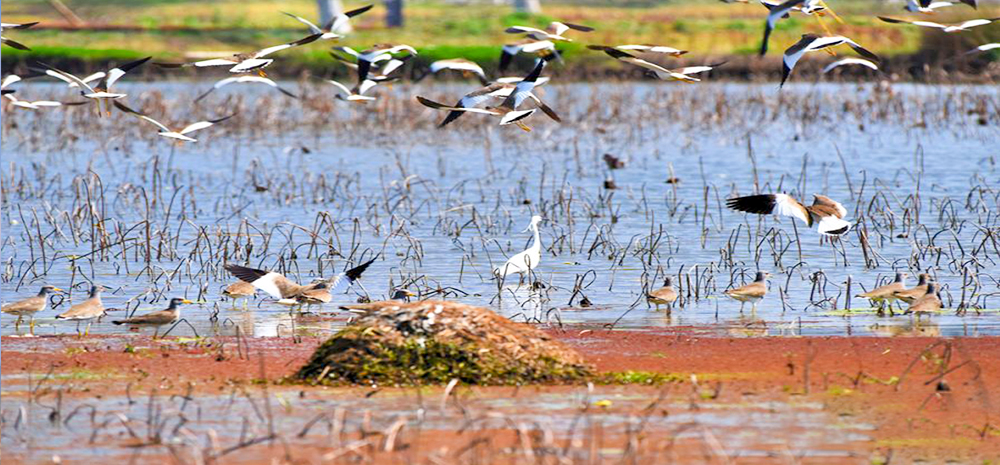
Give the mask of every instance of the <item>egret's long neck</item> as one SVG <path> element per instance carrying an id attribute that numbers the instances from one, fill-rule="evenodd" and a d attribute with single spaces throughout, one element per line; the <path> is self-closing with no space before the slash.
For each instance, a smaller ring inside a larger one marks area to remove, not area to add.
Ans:
<path id="1" fill-rule="evenodd" d="M 531 248 L 534 249 L 539 249 L 540 251 L 540 236 L 539 229 L 537 225 L 532 225 L 532 227 L 534 235 L 534 241 Z"/>

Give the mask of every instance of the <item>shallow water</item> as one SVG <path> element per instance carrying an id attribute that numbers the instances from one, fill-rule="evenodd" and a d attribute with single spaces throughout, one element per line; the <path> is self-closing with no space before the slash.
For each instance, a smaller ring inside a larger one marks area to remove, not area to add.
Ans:
<path id="1" fill-rule="evenodd" d="M 704 460 L 700 447 L 716 441 L 728 455 L 769 457 L 787 455 L 821 458 L 849 457 L 870 442 L 870 426 L 850 418 L 834 418 L 817 403 L 764 401 L 751 397 L 734 404 L 691 399 L 680 393 L 658 399 L 655 388 L 600 386 L 588 392 L 587 388 L 459 388 L 457 399 L 441 404 L 441 390 L 412 391 L 392 389 L 370 397 L 361 389 L 312 390 L 304 399 L 296 390 L 279 388 L 269 391 L 241 388 L 225 395 L 171 395 L 155 393 L 132 396 L 104 396 L 98 399 L 61 398 L 56 409 L 44 395 L 36 404 L 10 399 L 4 405 L 5 443 L 12 458 L 25 461 L 45 461 L 72 448 L 74 460 L 92 460 L 98 457 L 147 458 L 169 453 L 186 463 L 275 432 L 300 458 L 310 450 L 334 450 L 358 437 L 358 431 L 384 432 L 399 420 L 405 425 L 399 444 L 413 443 L 415 434 L 433 435 L 458 453 L 484 437 L 496 437 L 497 431 L 515 428 L 536 432 L 554 447 L 566 448 L 562 453 L 580 460 L 595 452 L 609 459 L 622 458 L 628 435 L 640 431 L 645 445 L 632 453 L 648 459 L 668 452 L 687 460 Z M 402 448 L 398 455 L 419 458 L 429 446 Z M 257 456 L 254 452 L 226 457 L 239 463 Z M 593 441 L 601 443 L 601 451 L 587 450 Z M 502 440 L 486 447 L 503 451 Z M 536 450 L 540 454 L 547 448 L 541 443 Z"/>
<path id="2" fill-rule="evenodd" d="M 157 92 L 168 98 L 164 107 L 134 103 L 157 115 L 172 114 L 181 124 L 238 110 L 240 117 L 198 133 L 199 142 L 174 147 L 125 115 L 84 121 L 82 108 L 72 115 L 6 112 L 3 147 L 3 302 L 34 293 L 42 283 L 73 287 L 72 302 L 83 300 L 90 281 L 112 288 L 104 296 L 105 306 L 141 312 L 162 308 L 169 297 L 184 296 L 202 303 L 183 307 L 184 320 L 171 335 L 235 334 L 266 336 L 335 331 L 349 319 L 335 308 L 365 295 L 381 300 L 402 283 L 425 297 L 442 288 L 446 298 L 490 307 L 517 320 L 724 335 L 1000 335 L 1000 302 L 996 301 L 999 252 L 986 238 L 997 231 L 1000 92 L 995 87 L 903 86 L 797 84 L 778 92 L 773 85 L 716 84 L 682 85 L 547 85 L 544 98 L 564 116 L 562 126 L 533 115 L 531 133 L 486 125 L 470 114 L 443 131 L 432 128 L 443 114 L 411 108 L 413 92 L 447 101 L 470 87 L 457 83 L 393 87 L 373 110 L 336 103 L 326 114 L 315 108 L 330 98 L 319 88 L 302 104 L 252 88 L 213 96 L 201 107 L 190 109 L 190 82 L 123 85 L 129 93 Z M 379 258 L 352 290 L 310 315 L 297 314 L 261 295 L 244 309 L 221 298 L 220 290 L 233 279 L 221 271 L 218 246 L 232 247 L 254 241 L 229 261 L 284 271 L 300 282 L 334 274 L 377 254 Z M 724 209 L 723 199 L 754 192 L 755 179 L 761 191 L 826 194 L 845 203 L 850 218 L 864 223 L 876 262 L 868 268 L 856 231 L 833 247 L 800 223 L 796 231 L 788 218 L 746 216 Z M 931 272 L 943 286 L 944 303 L 954 310 L 963 300 L 982 308 L 959 316 L 953 310 L 923 317 L 880 317 L 857 297 L 845 313 L 848 277 L 853 295 L 891 277 L 894 271 Z M 489 270 L 528 245 L 530 235 L 519 231 L 539 212 L 547 219 L 542 225 L 543 256 L 535 277 L 546 285 L 540 293 L 508 281 L 499 291 Z M 681 279 L 689 299 L 669 314 L 649 308 L 642 298 L 647 287 L 659 285 L 665 273 Z M 88 210 L 84 180 L 93 186 L 92 206 L 112 229 L 106 256 L 92 248 L 93 224 L 88 220 L 77 234 L 68 230 L 66 217 Z M 772 273 L 770 293 L 754 312 L 723 296 L 724 289 L 749 281 L 758 268 Z M 74 332 L 76 324 L 54 321 L 51 308 L 36 318 L 38 334 Z M 857 114 L 850 106 L 883 100 L 891 115 Z M 114 312 L 90 329 L 95 333 L 123 333 L 129 329 L 109 324 L 125 312 Z M 628 159 L 628 167 L 609 173 L 600 158 L 606 151 Z M 151 256 L 148 269 L 144 253 L 146 205 L 150 198 Z M 0 334 L 15 334 L 14 317 L 4 314 Z M 52 86 L 34 85 L 23 92 L 43 95 Z M 608 191 L 601 184 L 612 174 L 619 189 Z M 43 257 L 37 232 L 47 238 Z M 579 306 L 582 295 L 594 305 Z"/>

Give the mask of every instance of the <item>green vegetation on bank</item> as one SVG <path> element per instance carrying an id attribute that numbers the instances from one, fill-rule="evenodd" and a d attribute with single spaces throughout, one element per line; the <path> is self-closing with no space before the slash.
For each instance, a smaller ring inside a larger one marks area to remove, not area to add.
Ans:
<path id="1" fill-rule="evenodd" d="M 388 29 L 383 27 L 384 7 L 379 2 L 372 11 L 355 19 L 356 30 L 342 44 L 362 49 L 379 42 L 407 43 L 421 51 L 420 63 L 444 58 L 465 57 L 492 69 L 498 61 L 500 45 L 519 39 L 502 31 L 509 25 L 519 24 L 543 27 L 554 18 L 595 27 L 594 33 L 569 33 L 577 42 L 558 44 L 568 59 L 591 69 L 621 69 L 621 65 L 583 46 L 588 43 L 655 43 L 690 50 L 689 61 L 720 57 L 753 56 L 760 44 L 764 10 L 759 4 L 727 4 L 719 2 L 642 2 L 645 7 L 623 6 L 582 6 L 546 3 L 544 14 L 531 16 L 512 12 L 510 8 L 483 3 L 406 2 L 404 28 Z M 70 8 L 88 23 L 86 29 L 74 29 L 44 0 L 22 0 L 2 3 L 5 22 L 41 21 L 38 29 L 11 31 L 10 37 L 34 48 L 30 53 L 4 47 L 2 58 L 5 68 L 38 60 L 57 62 L 87 68 L 99 63 L 152 55 L 157 60 L 173 61 L 188 58 L 187 53 L 209 54 L 251 50 L 298 38 L 307 32 L 299 23 L 279 13 L 286 10 L 313 19 L 316 5 L 312 0 L 261 0 L 206 2 L 183 0 L 142 0 L 130 1 L 66 0 Z M 834 33 L 846 35 L 883 56 L 914 55 L 931 46 L 946 43 L 957 50 L 1000 39 L 1000 25 L 990 25 L 944 39 L 944 33 L 911 26 L 885 24 L 874 17 L 879 14 L 907 17 L 898 3 L 853 1 L 836 2 L 837 12 L 843 23 L 825 17 L 822 23 Z M 322 72 L 334 67 L 325 51 L 332 41 L 294 49 L 275 55 L 292 70 Z M 781 21 L 771 39 L 773 56 L 805 32 L 824 32 L 819 19 L 799 16 Z M 1000 5 L 982 5 L 978 11 L 958 4 L 935 16 L 934 20 L 944 22 L 1000 15 Z M 348 8 L 360 2 L 347 1 Z"/>

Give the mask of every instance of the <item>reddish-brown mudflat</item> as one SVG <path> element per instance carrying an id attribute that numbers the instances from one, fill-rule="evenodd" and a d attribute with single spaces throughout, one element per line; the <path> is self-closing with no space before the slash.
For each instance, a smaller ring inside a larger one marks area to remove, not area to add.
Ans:
<path id="1" fill-rule="evenodd" d="M 652 399 L 664 392 L 688 402 L 732 406 L 748 405 L 748 399 L 816 405 L 832 419 L 848 418 L 872 426 L 864 433 L 870 439 L 843 447 L 854 463 L 907 463 L 918 460 L 985 463 L 1000 460 L 1000 337 L 938 338 L 819 337 L 702 338 L 681 334 L 573 329 L 551 333 L 580 352 L 601 372 L 653 372 L 667 375 L 673 380 L 656 387 L 636 385 L 614 387 L 615 395 L 632 393 Z M 23 400 L 33 389 L 26 374 L 36 381 L 46 375 L 64 375 L 59 382 L 49 381 L 47 389 L 60 388 L 60 399 L 87 399 L 122 396 L 127 384 L 133 396 L 153 390 L 196 396 L 213 396 L 232 391 L 233 386 L 259 386 L 262 380 L 274 381 L 294 372 L 322 340 L 318 338 L 210 338 L 196 340 L 109 336 L 80 339 L 73 337 L 3 338 L 1 367 L 5 400 Z M 485 442 L 432 431 L 409 432 L 397 440 L 408 445 L 408 455 L 395 457 L 386 437 L 363 445 L 370 453 L 364 457 L 388 462 L 457 463 Z M 249 447 L 232 455 L 246 461 L 293 458 L 311 461 L 358 458 L 358 450 L 330 449 L 319 445 L 294 449 Z M 516 425 L 494 425 L 488 440 L 505 445 L 485 449 L 483 463 L 533 462 L 517 452 L 509 456 L 489 454 L 516 450 L 528 440 Z M 792 456 L 742 457 L 713 455 L 711 446 L 698 446 L 706 461 L 760 463 L 787 458 L 812 463 L 838 463 L 834 457 L 821 460 Z M 580 387 L 534 386 L 526 389 L 534 396 L 578 392 Z M 322 388 L 273 386 L 274 391 L 289 390 L 303 397 L 331 392 Z M 512 388 L 482 388 L 480 396 L 526 395 Z M 339 395 L 367 396 L 392 389 L 350 388 Z M 649 457 L 692 457 L 692 450 L 672 450 L 669 456 L 636 455 L 644 462 Z M 596 407 L 614 411 L 630 404 L 620 402 Z M 6 452 L 4 461 L 25 459 L 26 454 Z M 631 378 L 642 382 L 649 373 L 638 373 Z M 608 433 L 609 443 L 624 433 Z M 441 388 L 427 396 L 441 396 Z M 581 442 L 583 448 L 597 446 Z"/>

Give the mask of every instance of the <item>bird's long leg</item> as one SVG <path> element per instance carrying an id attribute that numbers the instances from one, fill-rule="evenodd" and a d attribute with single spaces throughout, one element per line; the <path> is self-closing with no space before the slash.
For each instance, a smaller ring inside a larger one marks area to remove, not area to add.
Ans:
<path id="1" fill-rule="evenodd" d="M 78 337 L 81 336 L 80 329 L 80 320 L 77 320 L 76 333 L 77 331 Z"/>
<path id="2" fill-rule="evenodd" d="M 518 122 L 514 123 L 523 130 L 527 132 L 531 132 L 533 130 L 532 129 L 519 120 Z"/>
<path id="3" fill-rule="evenodd" d="M 34 336 L 33 327 L 34 329 L 34 319 L 32 314 L 29 318 L 29 334 L 32 336 Z"/>
<path id="4" fill-rule="evenodd" d="M 89 330 L 92 324 L 92 320 L 88 320 L 88 323 L 85 330 L 84 336 L 87 337 L 89 336 Z"/>
<path id="5" fill-rule="evenodd" d="M 844 24 L 844 22 L 829 6 L 825 1 L 820 2 L 837 22 L 841 24 Z"/>
<path id="6" fill-rule="evenodd" d="M 266 77 L 268 77 L 265 71 L 264 71 L 263 68 L 257 70 L 260 77 L 268 78 Z"/>
<path id="7" fill-rule="evenodd" d="M 819 24 L 828 36 L 829 35 L 833 35 L 831 31 L 827 26 L 818 13 L 814 15 L 814 16 Z M 832 55 L 833 55 L 833 51 L 828 48 L 823 49 Z"/>
<path id="8" fill-rule="evenodd" d="M 19 326 L 22 321 L 23 316 L 22 315 L 18 315 L 18 317 L 16 321 L 15 322 L 15 331 L 18 332 L 19 332 Z"/>

